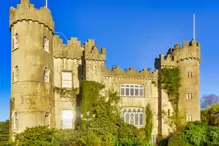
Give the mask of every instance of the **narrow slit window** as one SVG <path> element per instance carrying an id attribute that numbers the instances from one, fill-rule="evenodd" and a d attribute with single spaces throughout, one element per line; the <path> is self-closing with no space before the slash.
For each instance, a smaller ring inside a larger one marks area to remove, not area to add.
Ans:
<path id="1" fill-rule="evenodd" d="M 46 37 L 44 37 L 44 50 L 49 53 L 49 39 Z"/>
<path id="2" fill-rule="evenodd" d="M 14 71 L 14 82 L 20 81 L 19 80 L 19 70 L 18 66 L 15 66 Z"/>
<path id="3" fill-rule="evenodd" d="M 19 41 L 19 37 L 17 33 L 14 35 L 13 41 L 14 39 L 13 43 L 14 41 L 14 49 L 17 49 L 18 47 Z"/>

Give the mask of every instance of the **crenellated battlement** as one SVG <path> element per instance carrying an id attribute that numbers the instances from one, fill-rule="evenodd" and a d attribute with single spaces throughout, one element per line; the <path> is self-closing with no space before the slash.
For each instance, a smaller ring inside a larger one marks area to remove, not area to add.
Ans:
<path id="1" fill-rule="evenodd" d="M 156 58 L 155 61 L 155 68 L 157 68 L 157 69 L 163 66 L 164 67 L 176 67 L 178 62 L 181 61 L 183 61 L 185 59 L 192 59 L 199 60 L 200 62 L 201 58 L 200 43 L 193 40 L 189 42 L 184 42 L 182 47 L 178 44 L 174 45 L 174 48 L 170 48 L 168 51 L 166 55 L 162 54 L 160 54 L 159 58 Z"/>
<path id="2" fill-rule="evenodd" d="M 184 42 L 182 47 L 174 48 L 174 49 L 173 53 L 176 58 L 176 60 L 177 62 L 182 61 L 185 59 L 192 59 L 199 60 L 200 62 L 201 58 L 200 42 L 199 44 L 199 42 L 195 42 L 193 39 L 191 42 Z"/>
<path id="3" fill-rule="evenodd" d="M 98 48 L 99 47 L 95 45 L 95 41 L 93 40 L 88 40 L 85 44 L 84 46 L 85 50 L 85 59 L 90 60 L 97 60 L 106 61 L 106 48 L 102 48 L 100 51 Z"/>
<path id="4" fill-rule="evenodd" d="M 173 54 L 167 54 L 165 57 L 164 54 L 160 54 L 158 59 L 157 57 L 155 60 L 155 68 L 158 69 L 162 67 L 162 66 L 169 67 L 176 67 L 177 65 L 175 57 Z"/>
<path id="5" fill-rule="evenodd" d="M 54 57 L 58 58 L 62 58 L 77 59 L 81 59 L 82 55 L 83 55 L 84 47 L 82 46 L 80 41 L 78 41 L 78 38 L 71 38 L 71 40 L 68 40 L 68 45 L 66 45 L 64 44 L 62 39 L 58 36 L 54 36 L 53 41 L 54 41 L 53 43 L 54 53 Z"/>
<path id="6" fill-rule="evenodd" d="M 34 6 L 34 4 L 30 4 L 30 0 L 22 0 L 20 5 L 19 3 L 16 10 L 16 8 L 11 8 L 10 11 L 10 27 L 12 27 L 17 23 L 23 21 L 30 21 L 37 22 L 44 25 L 53 32 L 54 32 L 54 25 L 55 25 L 52 17 L 51 12 L 48 8 L 44 7 L 39 9 L 36 9 Z"/>
<path id="7" fill-rule="evenodd" d="M 104 75 L 110 77 L 123 78 L 127 78 L 144 79 L 157 79 L 158 75 L 158 71 L 156 69 L 153 73 L 151 70 L 152 69 L 143 69 L 140 71 L 133 69 L 135 68 L 130 68 L 127 70 L 123 70 L 120 68 L 116 66 L 113 66 L 113 68 L 111 70 L 105 66 L 104 67 Z"/>

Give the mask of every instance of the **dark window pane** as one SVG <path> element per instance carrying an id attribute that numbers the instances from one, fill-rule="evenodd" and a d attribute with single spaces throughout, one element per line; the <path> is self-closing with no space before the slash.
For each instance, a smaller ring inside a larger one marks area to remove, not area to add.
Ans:
<path id="1" fill-rule="evenodd" d="M 130 124 L 129 123 L 129 113 L 126 113 L 126 123 Z"/>
<path id="2" fill-rule="evenodd" d="M 125 91 L 124 88 L 121 88 L 121 96 L 124 96 L 125 95 Z"/>
<path id="3" fill-rule="evenodd" d="M 131 96 L 134 96 L 134 88 L 133 87 L 129 90 L 131 90 Z"/>
<path id="4" fill-rule="evenodd" d="M 140 114 L 136 113 L 135 116 L 135 125 L 139 125 L 138 120 L 139 117 L 137 116 Z"/>
<path id="5" fill-rule="evenodd" d="M 129 93 L 129 88 L 126 88 L 126 96 L 127 96 L 131 95 Z"/>
<path id="6" fill-rule="evenodd" d="M 143 114 L 141 112 L 140 117 L 140 125 L 143 125 Z"/>
<path id="7" fill-rule="evenodd" d="M 135 89 L 135 96 L 139 96 L 139 89 L 137 89 L 139 88 Z"/>
<path id="8" fill-rule="evenodd" d="M 140 96 L 144 96 L 144 94 L 143 89 L 140 89 Z"/>
<path id="9" fill-rule="evenodd" d="M 131 115 L 130 124 L 134 125 L 134 114 L 132 113 Z"/>

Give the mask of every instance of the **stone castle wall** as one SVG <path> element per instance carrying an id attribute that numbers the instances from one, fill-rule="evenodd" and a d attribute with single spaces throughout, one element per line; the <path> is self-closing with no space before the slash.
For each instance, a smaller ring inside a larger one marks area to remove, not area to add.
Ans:
<path id="1" fill-rule="evenodd" d="M 16 131 L 12 127 L 13 132 L 22 132 L 26 127 L 30 127 L 38 125 L 45 125 L 45 113 L 50 113 L 50 123 L 51 127 L 61 128 L 61 109 L 73 109 L 75 112 L 74 120 L 76 120 L 76 113 L 77 105 L 66 99 L 60 97 L 59 93 L 54 91 L 54 87 L 62 87 L 62 71 L 68 71 L 72 73 L 73 88 L 78 88 L 82 79 L 96 81 L 105 84 L 106 89 L 113 89 L 120 92 L 120 84 L 135 84 L 144 86 L 144 97 L 124 96 L 119 105 L 121 109 L 126 108 L 140 108 L 145 109 L 146 105 L 150 103 L 154 113 L 154 127 L 153 132 L 154 136 L 160 132 L 165 135 L 168 134 L 170 128 L 159 115 L 162 110 L 172 112 L 172 107 L 165 92 L 159 88 L 157 84 L 161 69 L 165 67 L 179 67 L 181 72 L 182 82 L 182 86 L 180 89 L 180 109 L 186 111 L 187 115 L 193 116 L 193 120 L 200 120 L 200 62 L 201 58 L 200 51 L 200 44 L 193 41 L 189 43 L 185 42 L 183 47 L 176 45 L 168 51 L 165 57 L 162 53 L 155 61 L 155 71 L 146 70 L 138 71 L 132 68 L 125 71 L 116 66 L 111 70 L 105 66 L 106 58 L 106 48 L 99 50 L 94 40 L 88 40 L 83 46 L 76 37 L 69 40 L 67 45 L 63 45 L 63 42 L 59 36 L 55 36 L 54 23 L 51 13 L 47 8 L 35 9 L 34 5 L 30 4 L 29 0 L 22 0 L 22 4 L 18 5 L 18 9 L 11 8 L 10 13 L 10 26 L 12 35 L 19 34 L 19 45 L 18 49 L 12 49 L 12 71 L 16 65 L 19 67 L 19 81 L 12 83 L 12 97 L 15 101 L 11 117 L 12 124 L 14 120 L 13 113 L 18 113 L 19 117 L 18 127 Z M 50 78 L 51 82 L 46 84 L 43 80 L 43 70 L 46 66 L 51 70 Z M 50 40 L 49 49 L 49 53 L 43 50 L 43 37 L 46 37 Z M 193 100 L 187 100 L 185 96 L 189 93 L 193 94 Z M 192 72 L 194 77 L 190 78 L 187 77 L 187 72 Z M 35 103 L 33 108 L 28 106 L 31 102 Z"/>

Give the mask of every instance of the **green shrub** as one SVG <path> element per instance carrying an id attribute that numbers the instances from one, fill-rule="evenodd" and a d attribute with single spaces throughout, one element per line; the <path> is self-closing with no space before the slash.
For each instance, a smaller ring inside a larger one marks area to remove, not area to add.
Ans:
<path id="1" fill-rule="evenodd" d="M 168 146 L 193 146 L 187 142 L 180 137 L 180 135 L 176 135 L 176 136 L 171 137 L 168 142 Z"/>
<path id="2" fill-rule="evenodd" d="M 54 129 L 48 129 L 47 126 L 39 126 L 32 128 L 28 128 L 23 132 L 17 135 L 16 136 L 15 141 L 18 146 L 25 146 L 29 145 L 34 146 L 40 146 L 38 145 L 45 146 L 52 146 L 52 142 L 55 131 Z"/>

